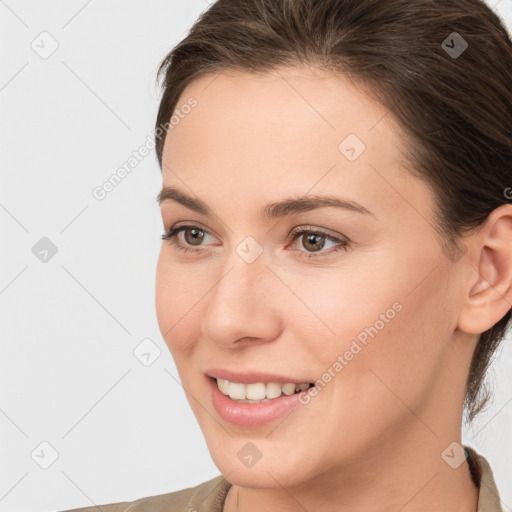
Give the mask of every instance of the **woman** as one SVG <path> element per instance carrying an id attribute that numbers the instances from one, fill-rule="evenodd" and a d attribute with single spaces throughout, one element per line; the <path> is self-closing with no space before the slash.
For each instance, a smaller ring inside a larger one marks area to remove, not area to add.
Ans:
<path id="1" fill-rule="evenodd" d="M 512 303 L 512 204 L 512 43 L 501 21 L 481 0 L 218 0 L 198 20 L 187 37 L 168 54 L 159 71 L 165 82 L 154 135 L 164 185 L 158 197 L 165 229 L 157 270 L 156 303 L 159 326 L 174 359 L 188 399 L 221 475 L 190 489 L 101 507 L 105 511 L 350 511 L 502 511 L 499 495 L 487 460 L 461 441 L 461 421 L 472 422 L 490 397 L 483 383 L 491 358 L 505 333 Z"/>

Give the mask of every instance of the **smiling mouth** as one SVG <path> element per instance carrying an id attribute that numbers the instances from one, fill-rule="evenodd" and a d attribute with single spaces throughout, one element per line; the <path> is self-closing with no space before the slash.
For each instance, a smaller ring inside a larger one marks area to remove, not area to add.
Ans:
<path id="1" fill-rule="evenodd" d="M 300 384 L 288 383 L 283 384 L 274 382 L 245 384 L 230 381 L 218 378 L 214 378 L 220 391 L 234 401 L 244 403 L 255 403 L 266 402 L 280 397 L 283 395 L 289 396 L 314 387 L 314 383 L 304 383 Z"/>

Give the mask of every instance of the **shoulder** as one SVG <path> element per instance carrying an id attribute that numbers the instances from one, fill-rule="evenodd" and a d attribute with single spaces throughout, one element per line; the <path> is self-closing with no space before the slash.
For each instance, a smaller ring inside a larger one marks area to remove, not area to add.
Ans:
<path id="1" fill-rule="evenodd" d="M 142 498 L 129 502 L 124 502 L 102 505 L 95 505 L 88 507 L 64 511 L 63 512 L 164 512 L 176 511 L 191 512 L 195 509 L 207 512 L 222 512 L 223 505 L 228 491 L 232 484 L 221 475 L 195 486 L 165 494 Z"/>
<path id="2" fill-rule="evenodd" d="M 469 465 L 472 478 L 475 484 L 479 489 L 479 494 L 478 511 L 498 512 L 502 512 L 500 496 L 496 484 L 493 472 L 486 458 L 480 454 L 473 448 L 467 445 L 463 445 L 467 455 L 467 461 Z"/>

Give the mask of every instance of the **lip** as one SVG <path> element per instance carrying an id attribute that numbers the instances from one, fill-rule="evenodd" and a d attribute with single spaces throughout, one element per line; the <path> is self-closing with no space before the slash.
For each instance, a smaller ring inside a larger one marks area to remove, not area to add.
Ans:
<path id="1" fill-rule="evenodd" d="M 256 372 L 249 372 L 238 373 L 227 369 L 217 368 L 213 368 L 205 371 L 205 374 L 210 377 L 223 379 L 232 382 L 247 384 L 256 383 L 265 383 L 274 382 L 282 384 L 291 383 L 295 384 L 310 383 L 314 383 L 314 381 L 307 380 L 297 380 L 296 378 L 285 376 L 268 373 Z"/>
<path id="2" fill-rule="evenodd" d="M 245 403 L 232 400 L 219 389 L 215 378 L 211 377 L 207 377 L 208 385 L 210 388 L 212 401 L 215 408 L 220 417 L 227 422 L 244 427 L 259 427 L 274 422 L 289 413 L 296 407 L 302 403 L 298 401 L 301 394 L 309 393 L 307 390 L 287 396 L 286 395 L 260 403 Z M 257 376 L 260 378 L 261 374 Z"/>

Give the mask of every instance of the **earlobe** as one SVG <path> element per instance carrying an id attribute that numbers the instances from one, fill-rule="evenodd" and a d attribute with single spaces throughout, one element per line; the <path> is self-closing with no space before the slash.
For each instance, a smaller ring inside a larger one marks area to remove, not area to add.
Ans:
<path id="1" fill-rule="evenodd" d="M 512 205 L 507 204 L 499 207 L 490 214 L 483 227 L 475 236 L 474 243 L 474 250 L 478 251 L 477 266 L 473 266 L 474 277 L 469 286 L 459 316 L 458 328 L 466 333 L 477 334 L 485 332 L 505 316 L 512 306 Z"/>

